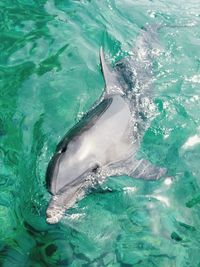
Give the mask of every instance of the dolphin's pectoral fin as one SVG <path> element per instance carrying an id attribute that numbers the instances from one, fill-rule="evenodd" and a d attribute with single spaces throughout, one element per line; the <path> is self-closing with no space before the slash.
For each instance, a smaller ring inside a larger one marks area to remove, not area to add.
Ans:
<path id="1" fill-rule="evenodd" d="M 156 180 L 160 178 L 166 174 L 167 170 L 166 168 L 163 168 L 152 165 L 148 160 L 142 159 L 140 160 L 134 160 L 134 168 L 130 171 L 129 176 L 133 177 L 134 178 L 140 178 L 150 180 Z"/>

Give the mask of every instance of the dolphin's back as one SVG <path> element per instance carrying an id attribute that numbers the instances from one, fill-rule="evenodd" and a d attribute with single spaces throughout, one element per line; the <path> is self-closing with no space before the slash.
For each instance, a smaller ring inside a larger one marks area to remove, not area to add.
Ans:
<path id="1" fill-rule="evenodd" d="M 69 141 L 77 136 L 81 133 L 92 127 L 92 125 L 94 125 L 97 119 L 102 116 L 107 109 L 108 109 L 112 102 L 112 99 L 110 98 L 104 98 L 99 104 L 95 106 L 87 112 L 73 128 L 69 130 L 62 140 L 61 140 L 57 146 L 56 151 L 57 152 L 64 150 L 62 149 L 66 150 L 67 145 Z"/>

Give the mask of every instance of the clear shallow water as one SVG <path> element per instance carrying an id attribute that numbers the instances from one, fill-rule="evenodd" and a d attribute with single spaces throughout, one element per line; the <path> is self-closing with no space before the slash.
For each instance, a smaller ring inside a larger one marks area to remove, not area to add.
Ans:
<path id="1" fill-rule="evenodd" d="M 190 3 L 182 1 L 171 1 L 167 3 L 159 1 L 8 1 L 0 1 L 1 18 L 0 65 L 1 88 L 0 93 L 0 233 L 0 264 L 5 267 L 16 266 L 164 266 L 189 266 L 193 267 L 200 266 L 200 217 L 199 213 L 200 193 L 200 173 L 199 169 L 200 155 L 200 28 L 200 5 L 197 0 Z M 45 224 L 45 211 L 50 197 L 45 188 L 45 173 L 48 162 L 58 141 L 90 107 L 101 94 L 104 84 L 99 63 L 99 47 L 103 46 L 110 61 L 114 62 L 131 50 L 142 26 L 147 23 L 165 23 L 171 25 L 192 25 L 184 28 L 163 28 L 159 33 L 161 52 L 155 61 L 155 101 L 157 110 L 155 118 L 146 132 L 140 148 L 151 161 L 166 167 L 173 178 L 154 182 L 134 180 L 128 177 L 112 177 L 104 184 L 114 190 L 110 193 L 94 193 L 87 196 L 68 212 L 62 222 L 56 225 Z"/>

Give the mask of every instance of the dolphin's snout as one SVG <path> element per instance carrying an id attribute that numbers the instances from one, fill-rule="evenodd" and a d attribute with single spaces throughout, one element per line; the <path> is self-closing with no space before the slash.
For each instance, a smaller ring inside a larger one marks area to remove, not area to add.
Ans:
<path id="1" fill-rule="evenodd" d="M 61 210 L 59 210 L 47 209 L 46 214 L 46 222 L 50 224 L 54 224 L 59 222 L 63 216 L 64 214 L 65 213 Z"/>
<path id="2" fill-rule="evenodd" d="M 46 211 L 46 222 L 50 224 L 54 224 L 59 222 L 63 216 L 65 211 L 65 208 L 63 204 L 63 206 L 58 202 L 58 198 L 57 196 L 53 196 L 53 197 Z"/>
<path id="3" fill-rule="evenodd" d="M 65 211 L 72 207 L 76 203 L 77 199 L 81 199 L 84 195 L 84 189 L 82 189 L 82 183 L 79 184 L 79 185 L 67 187 L 66 190 L 58 195 L 54 195 L 52 198 L 46 211 L 46 218 L 47 216 L 46 222 L 50 224 L 54 224 L 59 222 L 61 220 L 65 213 Z"/>

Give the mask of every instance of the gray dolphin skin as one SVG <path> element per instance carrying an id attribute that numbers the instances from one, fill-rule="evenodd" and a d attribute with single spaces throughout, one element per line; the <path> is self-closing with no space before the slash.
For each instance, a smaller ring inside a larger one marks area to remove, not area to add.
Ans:
<path id="1" fill-rule="evenodd" d="M 153 51 L 156 47 L 158 43 L 156 37 L 157 27 L 148 26 L 142 30 L 136 41 L 135 46 L 130 56 L 125 57 L 119 61 L 112 67 L 107 65 L 102 47 L 100 50 L 101 67 L 105 82 L 105 90 L 102 96 L 96 105 L 92 107 L 89 111 L 64 137 L 58 145 L 54 155 L 48 165 L 46 176 L 47 187 L 52 197 L 46 212 L 47 222 L 51 224 L 59 222 L 66 210 L 72 207 L 79 200 L 93 187 L 100 182 L 100 184 L 109 176 L 127 175 L 136 178 L 141 178 L 151 180 L 158 179 L 166 173 L 166 169 L 152 165 L 148 160 L 142 158 L 138 158 L 137 152 L 143 135 L 151 120 L 152 92 L 152 63 L 154 55 Z"/>

